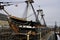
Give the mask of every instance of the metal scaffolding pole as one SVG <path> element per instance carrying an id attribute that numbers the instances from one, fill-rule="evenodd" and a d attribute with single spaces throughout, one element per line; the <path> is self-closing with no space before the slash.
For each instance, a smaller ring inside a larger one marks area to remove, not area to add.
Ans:
<path id="1" fill-rule="evenodd" d="M 29 34 L 27 34 L 27 40 L 29 40 Z"/>
<path id="2" fill-rule="evenodd" d="M 40 40 L 41 40 L 41 31 L 40 33 Z"/>

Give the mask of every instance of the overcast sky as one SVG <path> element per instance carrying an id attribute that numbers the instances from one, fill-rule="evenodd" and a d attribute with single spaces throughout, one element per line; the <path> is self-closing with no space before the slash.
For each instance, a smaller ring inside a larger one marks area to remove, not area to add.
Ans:
<path id="1" fill-rule="evenodd" d="M 40 8 L 43 9 L 43 12 L 45 15 L 44 17 L 47 24 L 47 25 L 54 25 L 55 21 L 57 22 L 58 25 L 60 25 L 60 0 L 34 0 L 36 2 L 33 5 L 36 11 L 39 8 L 38 6 L 40 5 Z M 15 6 L 13 5 L 13 6 L 5 7 L 6 10 L 12 15 L 22 18 L 26 7 L 26 3 L 20 3 L 20 4 L 18 4 L 18 7 Z M 35 19 L 33 14 L 33 12 L 30 11 L 31 10 L 31 7 L 29 6 L 29 11 L 28 12 L 29 12 L 28 16 L 32 14 L 33 16 L 31 16 L 28 20 L 34 20 Z M 0 0 L 0 1 L 25 1 L 25 0 Z M 1 12 L 4 13 L 4 12 Z M 30 12 L 29 11 L 30 11 Z M 41 19 L 41 18 L 40 19 Z"/>

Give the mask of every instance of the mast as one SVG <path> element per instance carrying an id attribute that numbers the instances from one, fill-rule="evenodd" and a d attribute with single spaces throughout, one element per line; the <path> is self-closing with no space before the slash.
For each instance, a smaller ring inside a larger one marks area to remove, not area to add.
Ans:
<path id="1" fill-rule="evenodd" d="M 38 14 L 41 13 L 41 18 L 43 19 L 44 25 L 45 26 L 47 26 L 44 18 L 43 10 L 41 9 L 37 10 Z M 37 18 L 38 18 L 38 17 L 37 16 Z"/>
<path id="2" fill-rule="evenodd" d="M 55 22 L 54 28 L 55 26 L 54 30 L 56 33 L 57 27 L 57 22 Z"/>
<path id="3" fill-rule="evenodd" d="M 31 4 L 35 2 L 32 0 L 26 0 L 28 1 L 24 1 L 27 3 L 28 6 L 28 3 L 30 4 L 34 13 L 36 20 L 37 23 L 41 25 L 41 24 L 38 18 L 37 19 L 37 15 L 33 6 L 33 5 Z"/>

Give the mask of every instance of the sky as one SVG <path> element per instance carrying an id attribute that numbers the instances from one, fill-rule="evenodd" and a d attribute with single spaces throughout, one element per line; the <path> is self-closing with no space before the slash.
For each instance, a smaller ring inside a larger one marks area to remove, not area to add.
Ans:
<path id="1" fill-rule="evenodd" d="M 39 4 L 40 6 L 40 8 L 43 9 L 44 17 L 47 25 L 53 25 L 54 26 L 56 20 L 58 26 L 59 24 L 60 26 L 60 0 L 34 0 L 33 7 L 34 5 L 35 11 L 38 9 L 39 9 Z M 26 6 L 26 3 L 21 3 L 16 5 L 19 5 L 16 7 L 15 5 L 9 6 L 7 7 L 6 5 L 5 9 L 5 11 L 6 9 L 8 13 L 15 16 L 22 18 L 25 14 L 24 14 Z M 27 16 L 28 14 L 27 18 L 29 15 L 33 15 L 27 19 L 30 20 L 35 20 L 35 17 L 30 6 L 29 7 L 28 13 Z M 12 2 L 21 1 L 26 1 L 24 0 L 0 0 L 1 1 L 6 1 L 4 2 L 8 1 Z M 7 14 L 2 11 L 0 11 L 2 13 Z M 41 22 L 41 18 L 39 18 L 40 20 Z"/>

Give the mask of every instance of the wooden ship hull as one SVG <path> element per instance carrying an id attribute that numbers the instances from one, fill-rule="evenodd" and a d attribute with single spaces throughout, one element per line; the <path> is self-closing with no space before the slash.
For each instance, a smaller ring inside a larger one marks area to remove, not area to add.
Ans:
<path id="1" fill-rule="evenodd" d="M 12 27 L 14 28 L 9 27 L 9 28 L 4 30 L 3 28 L 3 30 L 0 34 L 0 39 L 3 40 L 41 40 L 41 36 L 42 37 L 44 37 L 50 30 L 46 27 L 35 22 L 30 21 L 20 20 L 18 18 L 12 17 L 11 18 L 12 22 L 11 20 L 12 23 L 9 25 L 14 25 Z M 16 31 L 14 30 L 17 30 L 17 28 L 20 30 Z M 44 40 L 44 38 L 42 39 L 43 40 Z M 53 34 L 52 36 L 54 36 Z M 15 27 L 16 27 L 16 28 L 15 29 Z M 40 29 L 41 29 L 41 30 L 40 31 Z M 52 38 L 52 40 L 53 40 L 53 39 Z M 55 40 L 55 39 L 54 38 L 54 40 Z"/>

